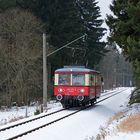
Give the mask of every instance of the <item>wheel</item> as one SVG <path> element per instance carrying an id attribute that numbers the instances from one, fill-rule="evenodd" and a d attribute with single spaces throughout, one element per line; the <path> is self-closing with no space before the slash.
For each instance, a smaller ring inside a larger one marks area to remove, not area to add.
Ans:
<path id="1" fill-rule="evenodd" d="M 69 105 L 62 104 L 62 105 L 64 109 L 68 109 L 69 107 Z"/>
<path id="2" fill-rule="evenodd" d="M 96 96 L 94 99 L 90 100 L 90 104 L 93 105 L 94 105 L 96 101 Z"/>

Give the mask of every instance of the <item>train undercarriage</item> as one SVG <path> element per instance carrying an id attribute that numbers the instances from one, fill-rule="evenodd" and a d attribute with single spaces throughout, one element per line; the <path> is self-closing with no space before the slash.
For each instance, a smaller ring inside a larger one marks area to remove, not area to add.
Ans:
<path id="1" fill-rule="evenodd" d="M 96 103 L 96 97 L 92 98 L 89 98 L 89 96 L 83 96 L 79 95 L 81 96 L 64 96 L 60 99 L 62 100 L 59 100 L 64 108 L 77 107 L 82 107 L 90 104 L 94 104 L 95 101 Z"/>

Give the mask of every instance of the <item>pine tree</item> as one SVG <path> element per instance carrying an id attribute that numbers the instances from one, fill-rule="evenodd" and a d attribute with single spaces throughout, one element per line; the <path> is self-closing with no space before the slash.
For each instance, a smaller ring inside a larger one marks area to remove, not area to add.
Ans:
<path id="1" fill-rule="evenodd" d="M 124 0 L 126 1 L 119 0 L 115 0 L 111 3 L 113 4 L 109 7 L 115 16 L 109 15 L 108 15 L 107 19 L 107 23 L 110 28 L 110 36 L 109 40 L 112 42 L 114 41 L 122 48 L 123 52 L 128 60 L 133 62 L 134 70 L 135 70 L 134 73 L 138 76 L 135 76 L 136 78 L 137 83 L 140 83 L 140 73 L 139 69 L 140 65 L 140 42 L 140 14 L 139 16 L 140 10 L 140 1 L 138 0 Z"/>
<path id="2" fill-rule="evenodd" d="M 115 16 L 116 17 L 114 17 L 110 15 L 108 16 L 107 23 L 110 28 L 111 34 L 110 33 L 111 37 L 110 40 L 114 41 L 114 39 L 124 51 L 124 53 L 128 55 L 128 59 L 132 61 L 135 61 L 137 58 L 140 62 L 140 58 L 138 54 L 137 55 L 137 50 L 140 54 L 140 50 L 138 49 L 140 46 L 139 42 L 140 28 L 140 18 L 139 14 L 140 10 L 140 2 L 133 1 L 129 0 L 125 1 L 118 0 L 114 0 L 112 5 L 110 7 L 113 12 Z"/>
<path id="3" fill-rule="evenodd" d="M 16 0 L 0 0 L 0 11 L 2 11 L 8 9 L 10 7 L 15 7 L 16 5 Z"/>
<path id="4" fill-rule="evenodd" d="M 17 5 L 25 9 L 31 9 L 34 13 L 37 16 L 43 20 L 45 25 L 46 25 L 46 31 L 49 37 L 48 40 L 49 40 L 49 44 L 55 49 L 61 47 L 71 41 L 84 34 L 81 32 L 80 19 L 78 16 L 76 7 L 75 6 L 75 0 L 66 0 L 68 1 L 62 0 L 38 0 L 17 0 Z M 71 59 L 72 55 L 72 51 L 69 49 L 65 49 L 54 55 L 52 56 L 57 56 L 57 60 L 53 57 L 51 57 L 51 61 L 58 63 L 60 63 L 60 65 L 69 64 L 73 61 Z M 60 62 L 59 60 L 60 58 Z"/>
<path id="5" fill-rule="evenodd" d="M 97 4 L 96 0 L 77 0 L 77 6 L 78 6 L 82 22 L 83 27 L 85 32 L 86 32 L 88 36 L 87 40 L 87 44 L 86 44 L 88 49 L 87 53 L 87 57 L 88 65 L 93 67 L 96 64 L 98 64 L 101 58 L 104 54 L 106 50 L 105 49 L 105 43 L 100 41 L 105 33 L 105 31 L 106 29 L 101 27 L 103 20 L 102 21 L 100 13 L 100 9 L 97 5 Z"/>
<path id="6" fill-rule="evenodd" d="M 100 41 L 104 34 L 105 29 L 101 27 L 103 20 L 99 18 L 101 17 L 100 13 L 100 9 L 97 5 L 97 4 L 96 0 L 66 0 L 68 1 L 62 0 L 16 0 L 16 5 L 24 9 L 31 9 L 32 12 L 37 16 L 43 20 L 45 25 L 46 25 L 46 31 L 49 36 L 49 42 L 54 48 L 58 48 L 64 45 L 80 36 L 85 34 L 85 32 L 88 36 L 88 37 L 86 41 L 82 39 L 72 45 L 71 47 L 79 47 L 81 48 L 86 47 L 86 54 L 85 58 L 80 56 L 85 54 L 85 51 L 65 49 L 58 53 L 57 60 L 53 58 L 54 59 L 50 61 L 53 61 L 61 64 L 62 65 L 66 64 L 70 64 L 74 62 L 84 64 L 88 61 L 88 66 L 92 67 L 99 62 L 105 51 L 104 46 L 105 48 L 105 43 Z M 60 62 L 59 60 L 60 57 Z"/>

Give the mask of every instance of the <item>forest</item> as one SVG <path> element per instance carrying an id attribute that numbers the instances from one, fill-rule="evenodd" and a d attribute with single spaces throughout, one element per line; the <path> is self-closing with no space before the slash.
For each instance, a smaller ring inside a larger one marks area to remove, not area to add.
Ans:
<path id="1" fill-rule="evenodd" d="M 97 4 L 98 0 L 29 0 L 0 0 L 0 106 L 4 105 L 11 106 L 15 101 L 18 105 L 29 104 L 34 101 L 38 101 L 42 102 L 43 86 L 43 79 L 42 44 L 42 34 L 46 32 L 48 45 L 46 54 L 48 54 L 86 33 L 88 37 L 83 38 L 72 44 L 67 48 L 65 48 L 47 58 L 48 76 L 48 93 L 49 99 L 53 98 L 53 80 L 54 70 L 62 67 L 65 65 L 84 65 L 89 68 L 101 71 L 104 78 L 104 88 L 107 89 L 114 88 L 118 86 L 135 86 L 140 87 L 140 55 L 139 57 L 140 49 L 140 15 L 139 17 L 140 9 L 140 2 L 137 0 L 127 0 L 123 1 L 119 0 L 113 0 L 112 5 L 109 6 L 115 16 L 107 15 L 106 22 L 110 30 L 110 34 L 107 41 L 101 41 L 107 30 L 101 26 L 104 21 L 101 16 L 100 8 Z M 122 50 L 121 54 L 115 47 L 119 45 Z"/>

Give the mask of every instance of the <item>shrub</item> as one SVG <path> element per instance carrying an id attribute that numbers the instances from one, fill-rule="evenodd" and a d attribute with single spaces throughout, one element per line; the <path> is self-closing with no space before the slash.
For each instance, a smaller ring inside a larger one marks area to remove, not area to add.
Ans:
<path id="1" fill-rule="evenodd" d="M 40 110 L 39 109 L 35 109 L 37 110 L 34 112 L 34 115 L 36 115 L 40 114 Z"/>
<path id="2" fill-rule="evenodd" d="M 140 89 L 138 88 L 134 90 L 131 95 L 129 103 L 130 105 L 134 103 L 140 103 Z"/>

